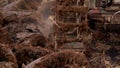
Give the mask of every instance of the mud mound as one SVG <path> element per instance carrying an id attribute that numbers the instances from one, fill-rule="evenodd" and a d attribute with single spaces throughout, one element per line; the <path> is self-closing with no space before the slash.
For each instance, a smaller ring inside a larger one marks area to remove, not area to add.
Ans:
<path id="1" fill-rule="evenodd" d="M 17 62 L 20 68 L 22 65 L 22 64 L 26 64 L 25 65 L 35 60 L 40 57 L 44 56 L 52 52 L 52 51 L 49 50 L 44 48 L 38 47 L 23 47 L 19 49 L 15 52 L 16 59 L 17 57 L 18 62 Z"/>
<path id="2" fill-rule="evenodd" d="M 38 4 L 39 6 L 42 1 L 43 0 L 41 0 L 21 0 L 21 1 L 18 5 L 19 10 L 20 9 L 22 9 L 27 10 L 25 9 L 29 10 L 33 9 L 31 10 L 37 10 L 38 8 Z"/>
<path id="3" fill-rule="evenodd" d="M 57 52 L 43 57 L 38 59 L 35 61 L 34 61 L 26 66 L 25 68 L 72 68 L 70 67 L 74 68 L 72 67 L 76 68 L 83 67 L 87 67 L 88 66 L 88 62 L 87 59 L 83 53 L 79 53 L 72 51 L 60 51 L 62 52 Z"/>
<path id="4" fill-rule="evenodd" d="M 28 37 L 24 39 L 24 41 L 20 44 L 22 45 L 26 45 L 37 46 L 46 47 L 47 40 L 43 35 L 39 34 L 34 34 L 32 35 L 31 35 Z"/>

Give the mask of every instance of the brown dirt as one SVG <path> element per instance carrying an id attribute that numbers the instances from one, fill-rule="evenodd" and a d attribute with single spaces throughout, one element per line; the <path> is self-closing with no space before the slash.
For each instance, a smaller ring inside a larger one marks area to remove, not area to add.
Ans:
<path id="1" fill-rule="evenodd" d="M 23 68 L 21 67 L 30 68 L 85 68 L 83 67 L 90 68 L 111 68 L 120 67 L 120 46 L 113 46 L 102 43 L 100 40 L 102 40 L 106 38 L 106 35 L 99 33 L 99 31 L 97 32 L 95 32 L 94 39 L 89 42 L 90 43 L 85 43 L 86 45 L 82 52 L 73 51 L 69 50 L 64 50 L 59 49 L 55 50 L 54 47 L 54 41 L 56 41 L 52 39 L 52 36 L 48 38 L 40 31 L 43 30 L 44 32 L 43 28 L 42 13 L 38 12 L 43 9 L 41 8 L 39 2 L 40 4 L 42 0 L 21 0 L 18 4 L 14 4 L 13 1 L 15 2 L 17 0 L 5 0 L 9 2 L 8 3 L 4 3 L 0 5 L 0 68 Z M 58 0 L 61 2 L 58 4 L 69 5 L 74 5 L 76 4 L 75 0 Z M 67 28 L 69 29 L 64 29 L 64 31 L 68 31 L 70 29 L 74 26 L 80 26 L 82 25 L 77 25 L 69 24 L 68 28 L 66 25 L 63 27 L 61 28 Z M 60 14 L 61 18 L 63 18 L 69 15 L 69 14 L 74 15 L 74 12 L 70 13 L 69 12 L 67 13 Z M 9 6 L 10 4 L 14 5 L 14 7 L 10 6 L 12 9 L 9 10 L 1 8 L 5 8 L 5 6 Z M 75 11 L 75 12 L 80 11 L 82 10 L 76 10 L 80 8 L 76 8 Z M 42 27 L 41 30 L 37 28 L 40 26 Z M 48 33 L 49 30 L 45 30 L 45 33 Z M 2 1 L 4 0 L 0 0 L 0 3 L 4 2 Z M 64 25 L 62 24 L 58 24 L 62 26 Z M 65 8 L 64 11 L 67 11 Z M 82 12 L 85 11 L 87 10 L 83 10 Z M 60 10 L 63 10 L 61 9 L 57 8 Z M 84 24 L 82 27 L 84 28 Z M 45 28 L 47 27 L 49 26 L 45 26 Z M 83 30 L 81 29 L 81 31 L 85 31 Z M 64 39 L 60 41 L 64 41 Z M 67 41 L 71 41 L 70 39 Z M 82 1 L 81 6 L 83 3 Z M 72 8 L 71 11 L 73 11 L 73 10 Z M 71 20 L 68 21 L 72 22 Z M 109 38 L 105 39 L 108 40 Z M 49 23 L 49 21 L 46 22 Z M 64 3 L 62 2 L 65 1 Z M 69 8 L 71 7 L 66 7 Z M 62 46 L 57 46 L 60 47 Z"/>
<path id="2" fill-rule="evenodd" d="M 26 65 L 26 68 L 30 68 L 28 67 L 33 68 L 69 68 L 74 67 L 75 68 L 84 67 L 88 67 L 89 63 L 88 63 L 87 59 L 83 53 L 76 52 L 72 51 L 59 51 L 61 52 L 56 52 L 52 54 L 42 57 L 35 61 L 29 65 L 29 63 L 27 67 Z M 31 65 L 32 64 L 32 67 L 29 66 Z M 39 59 L 41 60 L 39 61 L 38 62 Z"/>
<path id="3" fill-rule="evenodd" d="M 17 62 L 20 68 L 21 67 L 23 63 L 24 64 L 26 65 L 40 57 L 41 57 L 48 54 L 52 53 L 53 52 L 49 50 L 44 48 L 38 47 L 23 47 L 21 48 L 17 50 L 16 49 L 15 55 L 17 59 Z"/>

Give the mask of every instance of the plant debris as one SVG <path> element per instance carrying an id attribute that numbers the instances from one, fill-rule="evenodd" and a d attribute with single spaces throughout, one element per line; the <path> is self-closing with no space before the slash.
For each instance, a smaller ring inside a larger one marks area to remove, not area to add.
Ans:
<path id="1" fill-rule="evenodd" d="M 117 28 L 119 28 L 119 24 L 113 24 L 109 23 L 112 21 L 106 21 L 106 20 L 101 14 L 99 15 L 93 14 L 91 10 L 90 12 L 88 7 L 84 6 L 84 0 L 32 0 L 0 0 L 0 68 L 120 68 L 120 34 L 119 36 L 120 30 Z"/>

